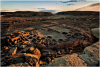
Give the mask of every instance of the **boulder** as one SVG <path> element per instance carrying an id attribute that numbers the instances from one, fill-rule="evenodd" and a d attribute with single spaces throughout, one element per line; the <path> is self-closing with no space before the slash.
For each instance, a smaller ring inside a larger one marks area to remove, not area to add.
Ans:
<path id="1" fill-rule="evenodd" d="M 13 48 L 9 51 L 9 54 L 13 55 L 16 54 L 17 48 L 17 47 Z"/>
<path id="2" fill-rule="evenodd" d="M 5 47 L 5 50 L 8 50 L 9 48 L 10 47 Z"/>
<path id="3" fill-rule="evenodd" d="M 85 48 L 82 55 L 79 56 L 80 58 L 84 60 L 87 64 L 89 66 L 96 66 L 94 65 L 98 64 L 99 58 L 99 49 L 98 48 L 99 42 L 97 42 L 97 43 Z"/>
<path id="4" fill-rule="evenodd" d="M 26 62 L 33 66 L 34 64 L 35 66 L 38 61 L 39 63 L 39 59 L 38 55 L 28 54 L 25 55 Z"/>
<path id="5" fill-rule="evenodd" d="M 27 45 L 21 45 L 20 48 L 26 48 Z"/>
<path id="6" fill-rule="evenodd" d="M 34 47 L 32 47 L 28 50 L 31 52 L 34 51 Z"/>
<path id="7" fill-rule="evenodd" d="M 87 65 L 83 60 L 76 56 L 79 56 L 77 54 L 73 54 L 71 55 L 67 55 L 56 59 L 49 63 L 48 66 L 87 66 Z"/>
<path id="8" fill-rule="evenodd" d="M 91 29 L 93 35 L 97 38 L 99 38 L 99 32 L 100 28 L 93 28 L 95 29 Z"/>
<path id="9" fill-rule="evenodd" d="M 38 55 L 39 59 L 41 57 L 41 53 L 39 49 L 36 48 L 34 51 L 34 54 L 37 55 Z"/>
<path id="10" fill-rule="evenodd" d="M 14 40 L 18 41 L 16 40 L 21 38 L 18 36 L 19 37 L 12 38 L 11 41 L 13 42 Z"/>

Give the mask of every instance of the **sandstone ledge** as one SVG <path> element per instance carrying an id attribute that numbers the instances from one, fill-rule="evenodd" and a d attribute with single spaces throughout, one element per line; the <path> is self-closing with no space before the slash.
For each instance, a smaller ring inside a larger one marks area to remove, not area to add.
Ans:
<path id="1" fill-rule="evenodd" d="M 49 64 L 49 66 L 87 66 L 87 65 L 83 60 L 76 56 L 79 56 L 76 54 L 71 54 L 73 55 L 69 55 L 56 59 Z"/>
<path id="2" fill-rule="evenodd" d="M 93 45 L 89 46 L 84 49 L 83 54 L 82 53 L 79 57 L 78 55 L 74 53 L 74 54 L 61 57 L 54 60 L 47 65 L 48 66 L 94 66 L 98 64 L 99 58 L 99 42 L 94 43 Z"/>

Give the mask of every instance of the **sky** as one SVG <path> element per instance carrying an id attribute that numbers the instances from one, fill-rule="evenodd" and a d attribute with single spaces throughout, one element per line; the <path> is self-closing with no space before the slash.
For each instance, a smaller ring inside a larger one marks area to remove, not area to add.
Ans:
<path id="1" fill-rule="evenodd" d="M 45 0 L 1 0 L 1 12 L 8 12 L 23 11 L 38 11 L 36 12 L 41 11 L 50 12 L 55 13 L 63 11 L 72 11 L 82 7 L 90 4 L 97 3 L 100 1 L 98 0 L 49 0 L 51 1 L 47 0 L 49 1 Z"/>

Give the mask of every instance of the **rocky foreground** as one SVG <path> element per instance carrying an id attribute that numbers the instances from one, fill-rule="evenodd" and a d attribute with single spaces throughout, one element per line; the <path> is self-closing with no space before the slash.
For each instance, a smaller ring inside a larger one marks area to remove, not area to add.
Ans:
<path id="1" fill-rule="evenodd" d="M 4 46 L 4 48 L 7 54 L 4 57 L 1 53 L 2 57 L 1 59 L 0 57 L 0 67 L 6 67 L 4 66 L 11 67 L 96 67 L 98 63 L 99 60 L 100 62 L 100 41 L 99 41 L 95 43 L 90 46 L 86 47 L 81 55 L 79 54 L 74 53 L 70 55 L 63 55 L 67 53 L 62 53 L 65 52 L 63 48 L 63 51 L 61 51 L 61 49 L 56 54 L 51 52 L 55 52 L 52 50 L 50 50 L 51 48 L 49 50 L 49 48 L 45 50 L 45 49 L 43 50 L 48 52 L 49 53 L 41 52 L 42 51 L 38 49 L 38 45 L 36 49 L 35 46 L 37 45 L 31 43 L 33 42 L 30 41 L 24 41 L 20 44 L 21 43 L 17 43 L 15 39 L 19 38 L 18 37 L 16 38 L 12 38 L 13 39 L 11 41 L 15 40 L 13 46 L 10 41 L 7 42 L 9 42 L 11 46 Z M 94 28 L 96 29 L 92 29 L 92 32 L 95 37 L 99 39 L 100 37 L 98 37 L 99 32 L 100 28 Z M 69 50 L 72 52 L 73 49 Z M 24 32 L 22 31 L 20 32 L 18 33 L 20 33 Z M 24 34 L 23 36 L 24 36 L 28 34 Z M 46 56 L 45 57 L 45 58 L 42 57 Z"/>

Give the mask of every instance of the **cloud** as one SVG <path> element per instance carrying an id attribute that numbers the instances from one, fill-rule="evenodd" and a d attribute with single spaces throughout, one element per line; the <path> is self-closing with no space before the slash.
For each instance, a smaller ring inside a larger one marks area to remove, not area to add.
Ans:
<path id="1" fill-rule="evenodd" d="M 36 8 L 39 9 L 46 9 L 44 8 Z"/>
<path id="2" fill-rule="evenodd" d="M 1 12 L 9 11 L 10 10 L 2 9 Z"/>
<path id="3" fill-rule="evenodd" d="M 46 9 L 44 8 L 33 8 L 36 9 Z"/>
<path id="4" fill-rule="evenodd" d="M 59 2 L 64 3 L 75 2 L 79 2 L 76 0 L 69 0 L 71 1 L 67 1 L 63 2 L 65 1 L 61 1 Z"/>
<path id="5" fill-rule="evenodd" d="M 74 5 L 76 4 L 67 4 L 67 6 Z"/>
<path id="6" fill-rule="evenodd" d="M 83 1 L 87 1 L 85 0 L 70 0 L 68 1 L 63 2 L 61 1 L 59 2 L 64 3 L 74 2 Z"/>
<path id="7" fill-rule="evenodd" d="M 64 2 L 60 1 L 62 3 L 68 3 L 68 1 Z"/>

